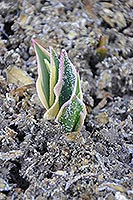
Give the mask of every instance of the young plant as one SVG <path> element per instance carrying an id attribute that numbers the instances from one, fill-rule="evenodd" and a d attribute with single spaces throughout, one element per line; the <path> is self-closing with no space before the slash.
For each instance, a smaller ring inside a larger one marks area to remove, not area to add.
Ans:
<path id="1" fill-rule="evenodd" d="M 66 132 L 76 132 L 80 131 L 83 125 L 86 114 L 86 110 L 85 106 L 83 102 L 83 98 L 81 89 L 80 82 L 79 74 L 69 59 L 65 50 L 62 50 L 59 58 L 52 47 L 50 47 L 50 51 L 45 50 L 41 43 L 36 40 L 32 40 L 35 51 L 37 60 L 38 68 L 38 78 L 36 84 L 37 92 L 40 99 L 42 103 L 47 110 L 44 115 L 44 119 L 50 120 L 53 119 L 61 124 L 64 128 Z"/>
<path id="2" fill-rule="evenodd" d="M 109 37 L 105 36 L 102 35 L 99 40 L 98 48 L 96 49 L 96 53 L 99 57 L 101 61 L 104 60 L 105 56 L 106 58 L 107 53 L 107 49 L 106 45 L 107 47 L 108 38 Z"/>

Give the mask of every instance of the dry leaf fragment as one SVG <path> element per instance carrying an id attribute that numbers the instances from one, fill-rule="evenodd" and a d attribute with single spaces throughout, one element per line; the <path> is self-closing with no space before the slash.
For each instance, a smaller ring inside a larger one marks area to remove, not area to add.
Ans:
<path id="1" fill-rule="evenodd" d="M 102 125 L 104 125 L 108 123 L 109 122 L 109 118 L 107 113 L 105 112 L 101 112 L 103 113 L 98 114 L 97 119 L 98 123 Z"/>
<path id="2" fill-rule="evenodd" d="M 86 13 L 86 14 L 90 16 L 91 16 L 94 20 L 96 17 L 94 10 L 94 5 L 95 1 L 93 0 L 81 0 L 81 2 Z"/>
<path id="3" fill-rule="evenodd" d="M 26 72 L 19 68 L 15 66 L 10 66 L 7 70 L 7 77 L 8 83 L 13 83 L 18 86 L 22 86 L 26 85 L 34 83 L 33 82 L 33 80 Z"/>
<path id="4" fill-rule="evenodd" d="M 113 98 L 113 95 L 107 92 L 108 93 L 105 93 L 103 98 L 98 104 L 95 108 L 95 110 L 99 110 L 103 108 L 107 103 L 107 99 L 110 99 L 112 102 Z"/>
<path id="5" fill-rule="evenodd" d="M 16 132 L 12 129 L 8 127 L 5 127 L 5 131 L 6 135 L 12 137 L 12 138 L 16 136 L 17 134 L 17 132 Z"/>
<path id="6" fill-rule="evenodd" d="M 35 88 L 35 84 L 33 83 L 34 84 L 30 84 L 19 87 L 12 90 L 11 91 L 10 93 L 12 96 L 19 95 L 17 96 L 21 97 L 25 94 L 23 93 L 32 88 Z"/>
<path id="7" fill-rule="evenodd" d="M 4 161 L 13 160 L 20 157 L 21 155 L 22 157 L 22 153 L 23 154 L 21 150 L 11 150 L 13 151 L 5 152 L 0 152 L 0 159 Z"/>

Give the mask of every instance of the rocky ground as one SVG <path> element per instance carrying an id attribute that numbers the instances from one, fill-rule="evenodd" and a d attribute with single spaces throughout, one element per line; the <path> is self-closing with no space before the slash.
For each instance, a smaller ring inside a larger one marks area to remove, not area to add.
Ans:
<path id="1" fill-rule="evenodd" d="M 27 1 L 23 0 L 2 0 L 0 3 L 0 112 L 0 173 L 0 200 L 16 200 L 20 199 L 29 200 L 90 200 L 129 200 L 133 198 L 133 192 L 132 188 L 133 184 L 133 143 L 133 127 L 132 123 L 133 111 L 133 4 L 132 0 L 122 0 L 94 1 L 88 0 L 80 2 L 76 0 L 70 1 L 46 0 L 31 0 Z M 80 73 L 81 80 L 84 97 L 84 101 L 88 112 L 83 129 L 80 134 L 65 134 L 60 126 L 53 122 L 47 122 L 43 120 L 45 110 L 41 104 L 36 93 L 35 84 L 37 77 L 37 69 L 34 50 L 31 44 L 31 38 L 37 38 L 41 39 L 46 48 L 52 45 L 59 54 L 62 48 L 66 49 L 71 60 Z M 103 61 L 96 52 L 101 34 L 107 38 L 107 55 Z"/>

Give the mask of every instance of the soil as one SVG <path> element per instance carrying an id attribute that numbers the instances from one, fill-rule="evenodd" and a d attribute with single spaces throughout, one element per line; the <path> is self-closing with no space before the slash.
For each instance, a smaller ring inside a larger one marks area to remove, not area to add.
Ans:
<path id="1" fill-rule="evenodd" d="M 131 0 L 87 1 L 43 0 L 31 0 L 27 1 L 21 0 L 1 0 L 0 5 L 0 121 L 0 200 L 16 200 L 20 199 L 29 200 L 72 200 L 128 200 L 133 199 L 133 192 L 132 188 L 133 184 L 133 123 L 132 123 L 133 111 L 133 4 Z M 62 48 L 66 49 L 71 60 L 80 74 L 83 93 L 87 111 L 87 116 L 83 127 L 81 133 L 72 133 L 66 134 L 61 126 L 52 121 L 44 121 L 43 117 L 45 110 L 38 98 L 36 93 L 35 82 L 37 78 L 37 69 L 35 55 L 31 42 L 31 38 L 39 38 L 44 44 L 46 48 L 52 45 L 59 55 Z M 107 38 L 107 42 L 106 46 L 107 52 L 104 59 L 96 53 L 101 35 Z"/>

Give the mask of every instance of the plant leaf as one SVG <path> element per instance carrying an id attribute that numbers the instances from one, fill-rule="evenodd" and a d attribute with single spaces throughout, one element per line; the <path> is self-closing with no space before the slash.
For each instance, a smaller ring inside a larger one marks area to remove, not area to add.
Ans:
<path id="1" fill-rule="evenodd" d="M 62 105 L 62 106 L 57 116 L 56 121 L 60 123 L 64 128 L 66 132 L 77 132 L 81 129 L 84 122 L 84 121 L 86 114 L 86 109 L 84 104 L 77 96 L 73 96 L 72 98 Z"/>
<path id="2" fill-rule="evenodd" d="M 109 38 L 107 37 L 109 36 L 104 36 L 103 34 L 100 38 L 99 42 L 98 47 L 96 50 L 96 53 L 99 57 L 101 61 L 104 60 L 105 56 L 106 58 L 107 52 L 107 47 L 106 46 Z"/>
<path id="3" fill-rule="evenodd" d="M 51 120 L 51 119 L 55 119 L 59 111 L 60 106 L 59 103 L 59 98 L 62 87 L 63 80 L 64 66 L 64 60 L 65 50 L 62 50 L 60 58 L 59 69 L 58 79 L 57 83 L 54 88 L 55 100 L 54 104 L 49 108 L 44 115 L 44 119 Z"/>
<path id="4" fill-rule="evenodd" d="M 44 59 L 47 59 L 50 63 L 50 54 L 43 46 L 41 42 L 42 41 L 40 41 L 37 39 L 32 39 L 32 43 L 36 53 L 36 50 L 35 45 L 37 45 L 43 53 L 44 57 Z"/>
<path id="5" fill-rule="evenodd" d="M 59 100 L 60 107 L 67 101 L 71 98 L 73 91 L 75 87 L 76 79 L 76 70 L 75 68 L 69 59 L 67 55 L 67 53 L 64 49 L 64 56 L 62 62 L 61 60 L 63 66 L 63 62 L 64 64 L 64 70 L 63 75 L 62 79 L 63 77 L 62 87 L 60 95 Z"/>
<path id="6" fill-rule="evenodd" d="M 51 46 L 50 49 L 50 61 L 51 65 L 50 72 L 50 97 L 49 102 L 50 108 L 54 103 L 55 99 L 54 88 L 58 80 L 59 68 L 59 60 L 55 52 Z"/>
<path id="7" fill-rule="evenodd" d="M 73 93 L 75 94 L 76 88 L 76 72 L 75 68 L 72 64 L 70 60 L 68 58 L 67 54 L 65 50 L 62 50 L 60 58 L 59 71 L 59 75 L 57 84 L 56 84 L 54 89 L 55 97 L 55 101 L 54 103 L 46 113 L 45 112 L 44 118 L 48 120 L 50 119 L 54 119 L 57 115 L 59 111 L 59 110 L 62 105 L 63 104 L 70 99 Z"/>
<path id="8" fill-rule="evenodd" d="M 80 81 L 79 72 L 77 72 L 77 78 L 76 91 L 76 95 L 79 99 L 83 100 L 83 94 L 82 93 Z"/>
<path id="9" fill-rule="evenodd" d="M 49 52 L 48 52 L 44 49 L 42 45 L 39 44 L 36 40 L 32 40 L 36 54 L 38 67 L 38 78 L 36 84 L 38 95 L 42 103 L 47 110 L 49 107 L 49 99 L 50 93 L 49 95 L 50 79 L 50 56 Z"/>

